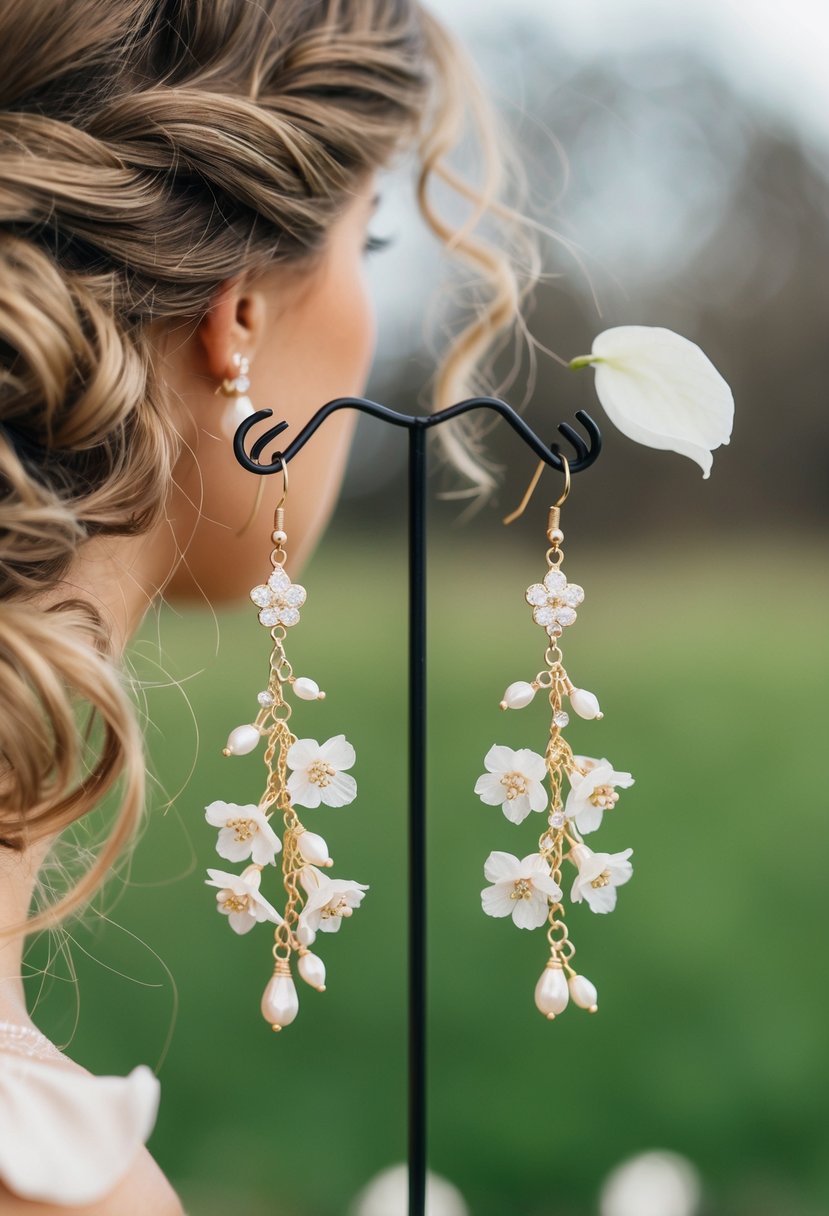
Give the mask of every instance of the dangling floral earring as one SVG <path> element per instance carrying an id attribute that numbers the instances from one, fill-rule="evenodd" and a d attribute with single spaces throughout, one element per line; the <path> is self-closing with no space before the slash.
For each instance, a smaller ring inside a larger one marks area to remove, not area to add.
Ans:
<path id="1" fill-rule="evenodd" d="M 204 810 L 207 822 L 220 830 L 216 847 L 220 857 L 236 863 L 251 859 L 240 875 L 209 868 L 207 884 L 217 888 L 217 907 L 237 934 L 247 933 L 258 922 L 274 923 L 274 971 L 261 1000 L 263 1018 L 277 1031 L 294 1021 L 300 1004 L 290 965 L 296 956 L 299 976 L 312 987 L 324 991 L 326 970 L 323 961 L 309 950 L 319 932 L 335 932 L 360 904 L 368 887 L 360 883 L 330 878 L 323 870 L 333 865 L 324 837 L 306 829 L 295 808 L 344 807 L 356 797 L 356 781 L 348 771 L 355 762 L 355 750 L 342 733 L 320 744 L 313 738 L 298 739 L 287 726 L 293 706 L 284 699 L 287 690 L 302 701 L 322 700 L 325 695 L 311 677 L 295 677 L 284 647 L 288 629 L 298 624 L 306 590 L 291 581 L 285 569 L 287 535 L 284 525 L 284 505 L 288 484 L 287 465 L 282 461 L 283 493 L 274 515 L 270 561 L 272 570 L 266 582 L 253 588 L 249 595 L 258 610 L 258 618 L 272 638 L 267 687 L 257 694 L 259 711 L 254 721 L 231 730 L 224 753 L 227 757 L 253 753 L 263 736 L 267 739 L 264 757 L 268 777 L 258 805 L 239 805 L 215 800 Z M 287 897 L 282 914 L 261 894 L 262 879 L 280 856 L 283 885 Z M 275 818 L 282 823 L 282 839 L 271 824 Z"/>
<path id="2" fill-rule="evenodd" d="M 501 806 L 508 821 L 519 825 L 531 812 L 546 813 L 546 826 L 539 839 L 537 851 L 520 858 L 508 852 L 491 852 L 483 870 L 490 885 L 481 892 L 483 911 L 492 917 L 511 917 L 519 928 L 534 929 L 546 924 L 550 956 L 535 989 L 535 1005 L 549 1020 L 563 1012 L 571 998 L 575 1004 L 594 1013 L 598 1008 L 596 986 L 571 966 L 575 951 L 566 923 L 562 883 L 565 860 L 577 870 L 569 893 L 572 903 L 586 902 L 594 913 L 609 913 L 616 905 L 617 889 L 632 876 L 631 849 L 613 854 L 591 850 L 582 837 L 600 828 L 604 814 L 614 808 L 620 796 L 615 790 L 633 785 L 631 773 L 615 771 L 608 760 L 575 755 L 561 733 L 569 724 L 569 714 L 561 707 L 566 696 L 574 713 L 587 720 L 603 718 L 595 694 L 575 687 L 565 671 L 559 641 L 565 628 L 574 623 L 585 593 L 580 586 L 568 582 L 562 568 L 564 535 L 560 528 L 560 509 L 570 490 L 570 467 L 562 455 L 566 488 L 556 504 L 550 508 L 547 526 L 547 572 L 542 582 L 532 584 L 524 594 L 535 622 L 546 631 L 545 667 L 532 680 L 511 682 L 500 704 L 502 710 L 527 707 L 539 689 L 547 689 L 552 716 L 545 753 L 494 745 L 484 758 L 486 772 L 479 777 L 473 790 L 486 805 Z M 504 521 L 509 523 L 522 511 L 537 480 L 537 472 L 520 508 Z M 570 785 L 565 798 L 561 795 L 565 775 Z"/>

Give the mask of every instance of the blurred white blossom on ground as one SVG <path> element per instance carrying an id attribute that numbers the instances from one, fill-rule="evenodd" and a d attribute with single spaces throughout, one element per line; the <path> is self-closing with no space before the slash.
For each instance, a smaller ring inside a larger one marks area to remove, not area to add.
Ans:
<path id="1" fill-rule="evenodd" d="M 599 1206 L 600 1216 L 695 1216 L 699 1209 L 701 1188 L 697 1170 L 687 1159 L 675 1153 L 664 1151 L 650 1151 L 623 1162 L 611 1172 L 602 1189 Z"/>
<path id="2" fill-rule="evenodd" d="M 374 1178 L 356 1198 L 350 1211 L 350 1216 L 408 1216 L 408 1169 L 402 1163 L 384 1170 Z M 426 1216 L 470 1216 L 469 1210 L 460 1192 L 448 1181 L 430 1172 L 427 1177 Z"/>

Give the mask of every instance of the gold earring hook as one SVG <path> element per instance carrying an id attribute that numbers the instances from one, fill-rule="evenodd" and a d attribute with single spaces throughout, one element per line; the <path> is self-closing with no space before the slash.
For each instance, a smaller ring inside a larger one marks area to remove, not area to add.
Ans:
<path id="1" fill-rule="evenodd" d="M 288 481 L 287 465 L 280 452 L 279 457 L 283 478 L 283 487 L 281 496 L 274 510 L 274 529 L 282 528 L 282 516 L 284 516 L 284 505 L 287 495 Z M 245 522 L 236 533 L 237 538 L 242 536 L 250 527 L 259 512 L 264 490 L 264 477 L 260 475 L 253 506 Z"/>
<path id="2" fill-rule="evenodd" d="M 518 507 L 503 519 L 503 523 L 508 525 L 523 514 L 542 475 L 546 462 L 541 460 L 535 470 L 527 488 Z M 557 453 L 564 467 L 565 481 L 564 490 L 553 507 L 558 508 L 562 506 L 569 494 L 571 486 L 571 476 L 569 463 L 563 454 Z"/>
<path id="3" fill-rule="evenodd" d="M 285 502 L 288 490 L 288 472 L 287 465 L 281 453 L 277 453 L 282 472 L 283 480 L 283 487 L 282 494 L 276 508 L 277 510 L 283 507 Z"/>

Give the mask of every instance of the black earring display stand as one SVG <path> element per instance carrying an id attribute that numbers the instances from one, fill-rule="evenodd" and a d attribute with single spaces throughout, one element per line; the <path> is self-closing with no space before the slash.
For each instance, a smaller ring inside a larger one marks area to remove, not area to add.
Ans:
<path id="1" fill-rule="evenodd" d="M 503 417 L 543 462 L 563 472 L 557 442 L 547 447 L 512 408 L 501 399 L 484 397 L 469 399 L 430 415 L 408 416 L 366 399 L 349 397 L 334 399 L 319 409 L 283 452 L 275 452 L 267 465 L 258 461 L 264 450 L 289 425 L 283 420 L 254 441 L 248 455 L 244 443 L 251 428 L 273 415 L 271 410 L 259 410 L 245 419 L 234 434 L 234 453 L 241 466 L 259 475 L 279 472 L 302 448 L 329 414 L 344 408 L 354 408 L 409 431 L 409 944 L 409 1216 L 425 1216 L 427 1163 L 426 1140 L 427 1119 L 426 1090 L 426 718 L 426 430 L 454 417 L 479 408 L 492 409 Z M 588 434 L 589 446 L 568 423 L 559 424 L 558 431 L 575 448 L 575 459 L 568 461 L 571 474 L 585 469 L 595 461 L 601 451 L 601 433 L 586 411 L 578 410 L 576 416 Z"/>

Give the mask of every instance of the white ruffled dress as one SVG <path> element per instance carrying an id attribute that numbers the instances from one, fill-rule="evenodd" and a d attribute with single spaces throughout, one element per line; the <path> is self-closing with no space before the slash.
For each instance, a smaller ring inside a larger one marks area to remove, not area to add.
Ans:
<path id="1" fill-rule="evenodd" d="M 66 1067 L 58 1050 L 39 1031 L 0 1021 L 0 1178 L 7 1189 L 22 1198 L 71 1207 L 90 1204 L 104 1198 L 129 1170 L 155 1124 L 160 1094 L 159 1081 L 147 1065 L 136 1066 L 127 1076 L 90 1076 Z"/>

